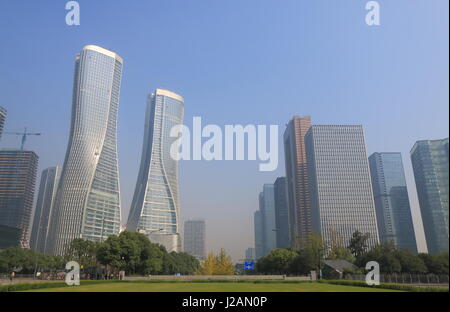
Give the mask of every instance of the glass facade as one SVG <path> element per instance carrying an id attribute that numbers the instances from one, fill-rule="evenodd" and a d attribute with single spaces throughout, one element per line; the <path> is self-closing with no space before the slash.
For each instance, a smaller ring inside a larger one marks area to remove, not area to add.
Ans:
<path id="1" fill-rule="evenodd" d="M 376 245 L 379 241 L 370 174 L 363 129 L 360 125 L 313 125 L 306 135 L 305 140 L 309 180 L 310 184 L 313 232 L 322 236 L 326 246 L 330 246 L 331 242 L 337 238 L 347 247 L 352 234 L 357 231 L 370 234 L 368 242 L 369 247 Z"/>
<path id="2" fill-rule="evenodd" d="M 90 45 L 85 47 L 76 59 L 73 95 L 71 127 L 68 146 L 56 198 L 56 208 L 52 217 L 49 237 L 50 251 L 55 254 L 63 254 L 69 243 L 75 238 L 82 238 L 94 241 L 102 241 L 110 235 L 119 233 L 121 220 L 117 146 L 117 119 L 123 60 L 115 53 L 97 46 Z"/>
<path id="3" fill-rule="evenodd" d="M 20 246 L 24 248 L 29 248 L 29 230 L 31 223 L 33 207 L 34 193 L 38 163 L 38 157 L 33 151 L 13 150 L 0 150 L 0 225 L 2 225 L 20 230 Z"/>
<path id="4" fill-rule="evenodd" d="M 255 248 L 255 255 L 256 259 L 258 259 L 264 256 L 264 236 L 262 214 L 259 210 L 254 213 L 254 228 Z"/>
<path id="5" fill-rule="evenodd" d="M 369 162 L 371 173 L 379 236 L 381 242 L 393 242 L 397 248 L 408 248 L 417 253 L 417 248 L 406 182 L 401 154 L 399 153 L 373 153 L 369 158 Z"/>
<path id="6" fill-rule="evenodd" d="M 0 224 L 0 250 L 5 249 L 11 247 L 19 247 L 21 244 L 21 235 L 22 231 L 18 228 L 6 226 Z"/>
<path id="7" fill-rule="evenodd" d="M 205 241 L 206 231 L 205 220 L 189 220 L 184 223 L 184 252 L 185 252 L 195 257 L 200 260 L 205 259 L 206 255 L 206 248 Z"/>
<path id="8" fill-rule="evenodd" d="M 164 245 L 168 251 L 181 251 L 181 244 L 179 224 L 180 213 L 178 171 L 178 161 L 173 159 L 170 154 L 170 147 L 179 137 L 170 137 L 170 131 L 174 126 L 183 124 L 184 108 L 184 101 L 182 97 L 168 90 L 158 89 L 153 94 L 149 95 L 146 114 L 144 140 L 140 168 L 127 225 L 127 229 L 134 231 L 139 231 L 147 235 L 151 241 Z"/>
<path id="9" fill-rule="evenodd" d="M 257 255 L 265 256 L 273 249 L 277 248 L 276 243 L 276 224 L 275 209 L 274 184 L 264 184 L 263 190 L 259 195 L 259 220 L 255 220 L 260 223 L 255 225 L 255 230 L 257 229 L 259 231 L 258 236 L 259 243 L 262 245 L 260 250 L 257 249 Z"/>
<path id="10" fill-rule="evenodd" d="M 30 247 L 33 249 L 43 253 L 49 253 L 46 248 L 47 242 L 47 238 L 50 225 L 51 214 L 54 206 L 57 188 L 61 171 L 61 167 L 50 167 L 42 171 L 37 201 L 35 210 L 30 242 Z"/>
<path id="11" fill-rule="evenodd" d="M 416 142 L 411 151 L 411 157 L 418 196 L 427 245 L 428 253 L 436 253 L 449 249 L 449 168 L 449 153 L 448 138 L 441 140 L 426 140 Z"/>
<path id="12" fill-rule="evenodd" d="M 6 120 L 7 112 L 4 108 L 0 106 L 0 140 L 1 140 L 3 132 L 4 126 Z"/>
<path id="13" fill-rule="evenodd" d="M 276 230 L 276 248 L 286 248 L 290 247 L 289 232 L 289 220 L 288 207 L 287 186 L 286 177 L 280 177 L 275 180 L 274 186 L 275 208 Z"/>

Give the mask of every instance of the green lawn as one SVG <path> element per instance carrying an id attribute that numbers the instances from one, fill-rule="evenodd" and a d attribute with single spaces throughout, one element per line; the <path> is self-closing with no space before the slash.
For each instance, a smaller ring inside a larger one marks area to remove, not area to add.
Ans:
<path id="1" fill-rule="evenodd" d="M 167 282 L 160 282 L 156 283 L 150 282 L 114 282 L 83 285 L 82 281 L 80 286 L 38 289 L 28 290 L 34 292 L 378 292 L 395 291 L 392 290 L 353 286 L 335 285 L 320 283 L 278 283 L 274 282 L 270 283 L 263 283 L 241 282 L 237 283 L 229 282 L 224 283 L 218 282 L 179 282 L 175 283 Z"/>

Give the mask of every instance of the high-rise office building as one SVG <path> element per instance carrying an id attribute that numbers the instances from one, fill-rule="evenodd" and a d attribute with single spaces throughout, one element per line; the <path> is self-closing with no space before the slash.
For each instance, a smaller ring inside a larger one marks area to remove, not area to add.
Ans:
<path id="1" fill-rule="evenodd" d="M 391 153 L 373 153 L 369 158 L 369 163 L 371 175 L 378 229 L 380 242 L 393 242 L 397 248 L 408 248 L 417 253 L 417 248 L 409 199 L 401 154 L 393 152 Z"/>
<path id="2" fill-rule="evenodd" d="M 76 238 L 82 238 L 94 241 L 102 241 L 110 235 L 119 233 L 121 219 L 117 143 L 117 120 L 123 59 L 115 53 L 92 44 L 84 47 L 80 54 L 76 57 L 73 93 L 71 125 L 67 150 L 56 197 L 55 207 L 52 216 L 48 242 L 51 253 L 56 254 L 64 254 L 69 243 Z"/>
<path id="3" fill-rule="evenodd" d="M 307 166 L 307 162 L 304 137 L 311 126 L 311 118 L 308 116 L 295 116 L 288 124 L 284 134 L 285 165 L 288 191 L 290 242 L 293 246 L 300 247 L 304 245 L 312 231 L 311 224 L 311 207 L 308 181 Z"/>
<path id="4" fill-rule="evenodd" d="M 157 88 L 154 94 L 149 95 L 145 120 L 145 129 L 140 168 L 127 225 L 128 230 L 141 232 L 148 236 L 151 241 L 164 245 L 169 252 L 181 250 L 180 228 L 180 212 L 178 170 L 178 161 L 172 158 L 170 152 L 170 146 L 179 138 L 170 136 L 170 131 L 174 126 L 183 124 L 184 106 L 184 101 L 181 96 L 170 91 Z"/>
<path id="5" fill-rule="evenodd" d="M 369 167 L 363 129 L 360 125 L 313 125 L 305 137 L 309 182 L 311 195 L 312 221 L 313 232 L 322 236 L 326 246 L 330 246 L 337 237 L 347 247 L 352 235 L 357 230 L 363 233 L 369 233 L 368 246 L 373 248 L 379 241 Z"/>
<path id="6" fill-rule="evenodd" d="M 411 151 L 411 157 L 415 180 L 428 250 L 429 253 L 437 253 L 449 249 L 449 155 L 449 140 L 447 138 L 440 140 L 425 140 L 416 142 Z"/>
<path id="7" fill-rule="evenodd" d="M 276 227 L 276 248 L 290 248 L 289 221 L 288 205 L 287 186 L 287 182 L 285 177 L 278 177 L 274 184 L 275 213 Z"/>
<path id="8" fill-rule="evenodd" d="M 245 261 L 252 261 L 256 259 L 256 257 L 255 248 L 250 247 L 245 250 Z"/>
<path id="9" fill-rule="evenodd" d="M 50 225 L 51 214 L 55 204 L 55 200 L 61 169 L 60 167 L 51 167 L 42 171 L 39 189 L 35 211 L 33 225 L 31 233 L 30 246 L 33 249 L 43 253 L 48 251 L 46 248 L 47 242 L 47 238 Z"/>
<path id="10" fill-rule="evenodd" d="M 0 250 L 5 249 L 11 247 L 16 247 L 21 246 L 21 232 L 22 232 L 19 228 L 2 225 L 0 223 Z"/>
<path id="11" fill-rule="evenodd" d="M 185 252 L 199 259 L 206 259 L 206 245 L 205 241 L 206 231 L 205 221 L 200 219 L 196 220 L 189 220 L 185 221 L 184 226 L 184 252 Z"/>
<path id="12" fill-rule="evenodd" d="M 264 184 L 263 189 L 259 196 L 259 209 L 261 213 L 262 222 L 263 238 L 263 256 L 267 255 L 273 249 L 277 248 L 276 243 L 276 228 L 275 209 L 274 184 Z"/>
<path id="13" fill-rule="evenodd" d="M 32 216 L 33 206 L 34 192 L 38 162 L 38 157 L 33 151 L 15 150 L 2 150 L 0 153 L 0 224 L 12 228 L 20 229 L 20 242 L 22 247 L 29 247 L 29 229 Z"/>
<path id="14" fill-rule="evenodd" d="M 263 223 L 262 214 L 260 210 L 256 210 L 254 214 L 254 227 L 255 249 L 255 259 L 258 259 L 264 256 L 264 234 Z"/>
<path id="15" fill-rule="evenodd" d="M 4 126 L 6 119 L 7 113 L 6 109 L 0 106 L 0 140 L 1 140 L 3 132 Z"/>

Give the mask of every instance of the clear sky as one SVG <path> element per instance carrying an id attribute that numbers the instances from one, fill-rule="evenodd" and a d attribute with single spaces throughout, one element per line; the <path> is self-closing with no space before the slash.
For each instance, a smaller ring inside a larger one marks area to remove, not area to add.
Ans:
<path id="1" fill-rule="evenodd" d="M 403 153 L 419 248 L 424 249 L 423 232 L 412 173 L 409 152 L 416 140 L 445 138 L 449 131 L 449 81 L 448 0 L 381 0 L 381 26 L 370 27 L 365 24 L 365 0 L 165 0 L 131 1 L 81 0 L 81 26 L 66 26 L 65 0 L 1 0 L 0 8 L 0 105 L 8 109 L 7 130 L 19 130 L 24 127 L 44 133 L 41 137 L 30 137 L 26 145 L 40 156 L 39 170 L 63 163 L 69 132 L 74 63 L 75 56 L 86 44 L 95 44 L 116 51 L 124 60 L 119 117 L 119 142 L 120 176 L 124 222 L 127 218 L 138 169 L 142 144 L 146 95 L 156 88 L 167 88 L 185 97 L 185 123 L 190 126 L 193 116 L 201 116 L 204 123 L 224 124 L 276 124 L 280 126 L 280 143 L 285 124 L 294 114 L 311 115 L 314 124 L 362 124 L 365 128 L 368 152 L 399 151 Z M 194 217 L 205 218 L 207 226 L 207 250 L 226 248 L 236 260 L 242 258 L 246 247 L 253 246 L 253 213 L 258 207 L 258 195 L 264 183 L 270 183 L 284 174 L 283 148 L 280 144 L 278 169 L 273 172 L 259 172 L 257 161 L 181 161 L 181 206 L 183 219 Z M 4 136 L 0 147 L 19 147 L 19 137 Z"/>

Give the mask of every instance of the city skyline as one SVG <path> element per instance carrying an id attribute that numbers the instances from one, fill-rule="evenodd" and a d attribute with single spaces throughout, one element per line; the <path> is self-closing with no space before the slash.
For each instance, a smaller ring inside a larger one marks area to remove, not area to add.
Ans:
<path id="1" fill-rule="evenodd" d="M 25 127 L 45 133 L 39 140 L 30 140 L 27 147 L 40 155 L 40 168 L 61 165 L 67 143 L 71 87 L 73 54 L 86 44 L 93 43 L 118 51 L 127 60 L 126 75 L 119 124 L 119 153 L 124 220 L 127 215 L 136 181 L 141 143 L 143 104 L 149 89 L 161 87 L 179 91 L 190 104 L 186 120 L 192 115 L 204 114 L 204 118 L 213 123 L 273 123 L 282 126 L 294 114 L 309 114 L 319 124 L 360 123 L 366 128 L 369 153 L 379 150 L 402 152 L 420 249 L 424 249 L 417 200 L 408 153 L 415 141 L 422 139 L 436 139 L 448 137 L 448 60 L 442 57 L 448 53 L 448 40 L 437 41 L 442 36 L 448 37 L 447 24 L 438 17 L 448 11 L 448 3 L 418 4 L 406 7 L 402 1 L 387 5 L 384 25 L 377 30 L 368 29 L 359 18 L 361 7 L 318 1 L 313 4 L 299 4 L 288 0 L 285 6 L 279 7 L 264 3 L 254 11 L 256 2 L 238 5 L 240 10 L 231 10 L 236 4 L 209 4 L 201 8 L 210 14 L 195 15 L 192 7 L 180 3 L 180 10 L 171 11 L 168 5 L 158 4 L 158 9 L 174 18 L 174 26 L 158 25 L 162 18 L 156 15 L 156 21 L 147 21 L 142 13 L 154 8 L 146 4 L 135 4 L 125 7 L 115 4 L 105 9 L 100 3 L 83 3 L 83 18 L 79 29 L 68 29 L 61 25 L 59 8 L 29 4 L 37 15 L 23 14 L 36 26 L 32 29 L 6 14 L 2 21 L 17 31 L 4 32 L 5 44 L 21 46 L 16 56 L 9 51 L 0 51 L 6 76 L 2 78 L 3 106 L 8 109 L 7 130 L 15 130 Z M 257 205 L 257 195 L 262 184 L 274 181 L 276 177 L 284 175 L 281 161 L 276 172 L 264 174 L 257 172 L 256 164 L 249 162 L 181 162 L 180 182 L 183 217 L 201 215 L 207 219 L 211 230 L 209 250 L 224 247 L 237 259 L 242 257 L 242 251 L 252 244 L 251 216 Z M 126 26 L 121 20 L 109 19 L 103 28 L 94 29 L 93 17 L 106 19 L 119 12 L 135 16 L 132 25 Z M 144 42 L 150 35 L 171 47 L 185 44 L 185 52 L 182 56 L 174 49 L 161 52 Z M 252 34 L 258 34 L 260 29 L 268 35 L 255 38 L 254 47 L 236 49 Z M 275 13 L 275 21 L 284 21 L 273 29 L 264 25 L 266 11 Z M 25 4 L 18 1 L 7 9 L 2 7 L 2 12 L 24 12 Z M 17 139 L 3 135 L 1 147 L 17 147 Z M 419 23 L 407 27 L 403 23 L 414 17 L 433 26 L 425 28 Z M 250 15 L 249 24 L 233 26 L 232 20 L 240 21 Z M 282 49 L 265 49 L 267 40 Z M 398 35 L 404 31 L 415 34 L 415 39 Z M 31 62 L 35 53 L 41 54 L 42 62 Z M 68 37 L 64 44 L 57 44 L 53 38 Z M 192 12 L 194 16 L 181 19 L 181 12 Z M 232 223 L 239 229 L 230 234 L 228 229 Z M 213 182 L 207 182 L 211 176 L 222 177 Z M 327 66 L 328 70 L 319 74 L 321 66 Z M 425 65 L 416 64 L 419 58 L 425 60 Z M 210 36 L 213 31 L 220 34 L 217 38 Z M 346 48 L 351 41 L 354 52 Z M 237 174 L 242 178 L 237 183 L 234 178 Z M 53 85 L 51 94 L 44 91 Z M 210 38 L 207 45 L 201 42 L 206 38 Z M 429 49 L 435 54 L 431 59 Z M 223 23 L 211 23 L 217 19 Z M 130 29 L 136 30 L 129 36 Z M 219 53 L 225 47 L 226 53 Z"/>

